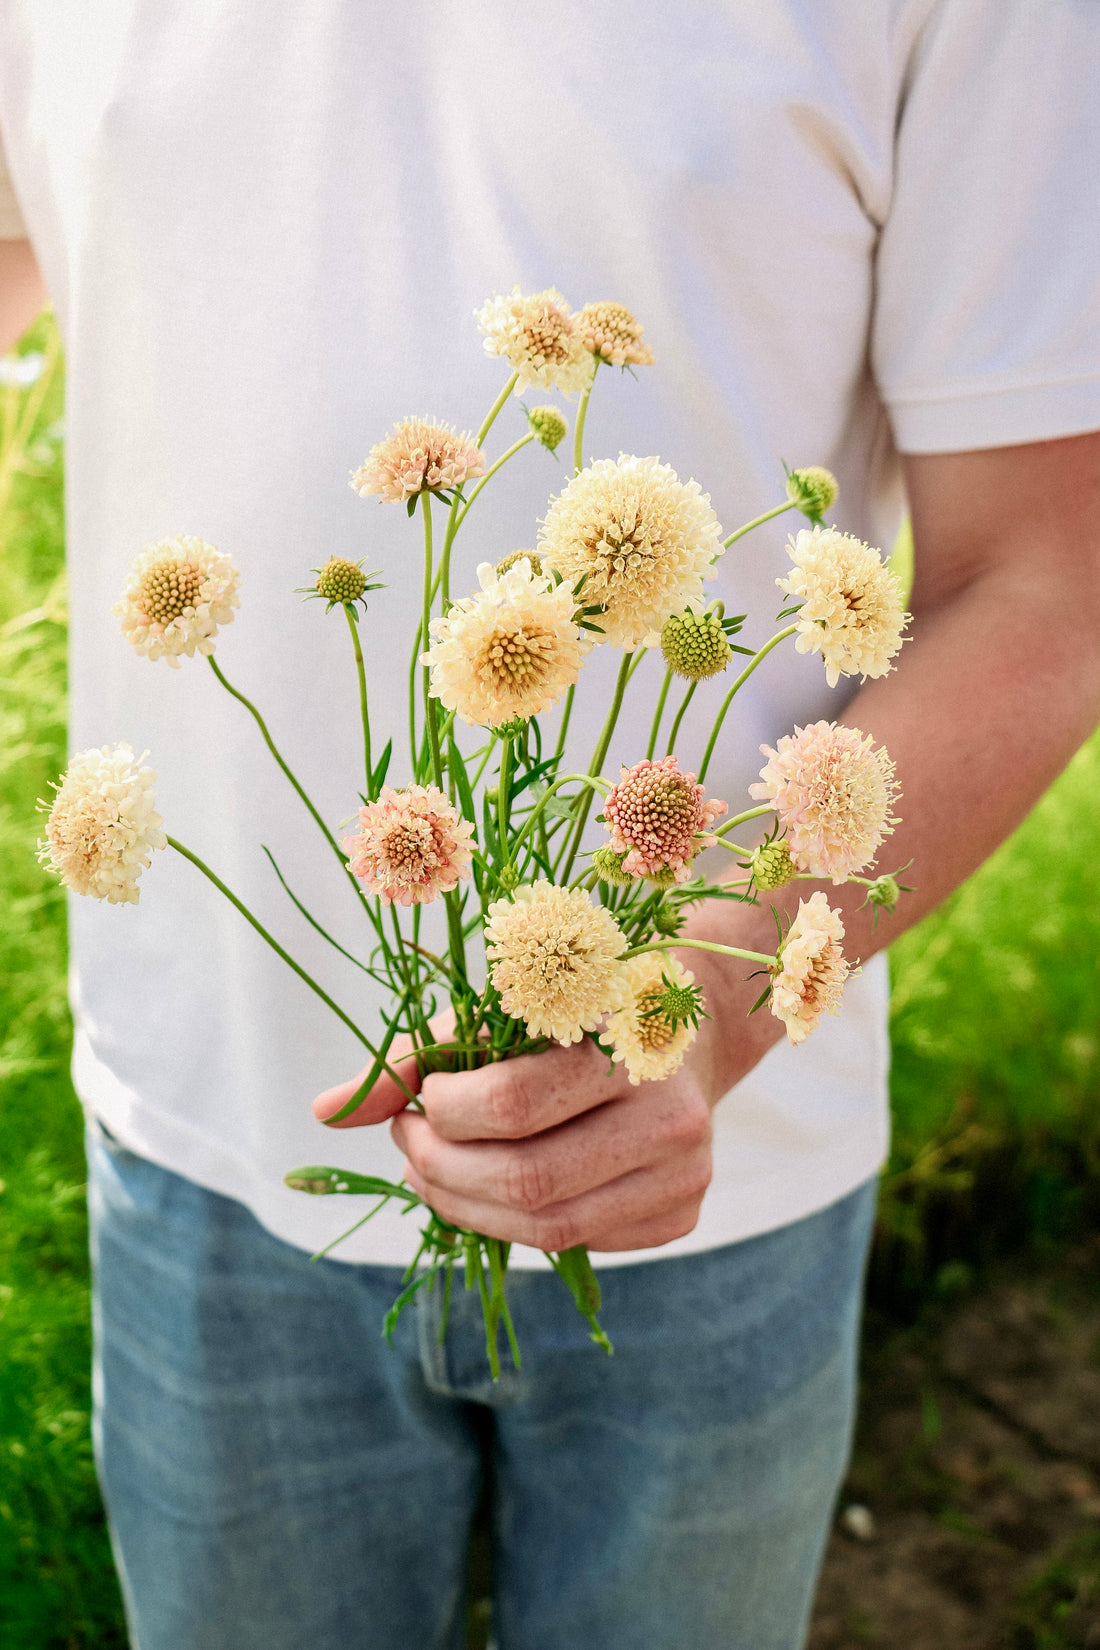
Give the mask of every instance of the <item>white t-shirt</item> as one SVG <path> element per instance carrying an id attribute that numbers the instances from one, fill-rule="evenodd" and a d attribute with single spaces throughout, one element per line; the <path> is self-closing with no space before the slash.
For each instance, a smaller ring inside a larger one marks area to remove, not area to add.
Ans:
<path id="1" fill-rule="evenodd" d="M 292 887 L 346 946 L 363 954 L 370 940 L 330 854 L 268 757 L 249 718 L 196 659 L 176 672 L 133 655 L 109 612 L 145 542 L 180 531 L 211 539 L 243 569 L 242 610 L 218 641 L 218 663 L 264 709 L 275 738 L 333 826 L 354 812 L 359 744 L 354 674 L 343 623 L 293 593 L 329 553 L 363 558 L 387 580 L 364 624 L 376 742 L 405 728 L 404 685 L 419 587 L 419 536 L 402 511 L 353 495 L 347 474 L 395 421 L 413 412 L 476 428 L 506 374 L 484 351 L 471 314 L 493 292 L 558 285 L 572 304 L 614 298 L 643 320 L 658 363 L 631 377 L 601 373 L 587 423 L 588 454 L 656 453 L 708 490 L 726 532 L 781 498 L 781 464 L 825 463 L 841 480 L 838 524 L 880 545 L 893 540 L 902 505 L 897 454 L 1004 445 L 1077 433 L 1100 424 L 1097 218 L 1082 211 L 1082 181 L 1096 171 L 1100 12 L 1087 0 L 648 0 L 599 8 L 578 0 L 299 4 L 234 0 L 0 0 L 0 121 L 13 179 L 67 343 L 72 748 L 122 740 L 150 751 L 167 828 L 211 863 L 369 1032 L 380 1026 L 381 994 L 323 945 L 284 897 L 258 844 L 267 843 Z M 187 863 L 157 855 L 136 910 L 74 900 L 71 919 L 78 1091 L 126 1145 L 247 1205 L 281 1237 L 313 1249 L 354 1219 L 355 1205 L 286 1191 L 283 1172 L 316 1161 L 397 1176 L 402 1161 L 385 1128 L 327 1134 L 311 1119 L 310 1097 L 361 1064 L 360 1048 Z M 696 1231 L 659 1253 L 689 1252 L 767 1230 L 827 1205 L 877 1170 L 886 1149 L 887 970 L 879 957 L 847 989 L 844 1010 L 799 1050 L 779 1045 L 716 1109 L 715 1177 Z M 761 764 L 757 747 L 816 717 L 840 717 L 852 685 L 829 691 L 819 661 L 784 651 L 759 670 L 728 719 L 707 787 L 738 811 Z M 526 546 L 568 471 L 536 447 L 505 469 L 462 533 L 452 589 L 473 588 L 475 563 Z M 712 587 L 762 643 L 777 609 L 788 517 L 733 548 Z M 386 1212 L 336 1254 L 350 1260 L 407 1261 L 414 1225 Z M 617 660 L 598 648 L 585 672 L 572 743 L 587 757 Z M 660 667 L 649 659 L 604 770 L 639 757 Z M 722 682 L 700 689 L 679 755 L 695 767 Z M 494 454 L 525 428 L 515 403 L 493 429 Z"/>

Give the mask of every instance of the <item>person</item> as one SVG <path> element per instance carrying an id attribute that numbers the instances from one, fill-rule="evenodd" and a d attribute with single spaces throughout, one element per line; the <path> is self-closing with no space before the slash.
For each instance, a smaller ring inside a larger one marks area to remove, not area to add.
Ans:
<path id="1" fill-rule="evenodd" d="M 330 822 L 355 810 L 354 677 L 338 632 L 292 593 L 326 554 L 365 557 L 386 579 L 365 620 L 376 724 L 399 729 L 415 581 L 402 516 L 353 497 L 344 477 L 388 426 L 417 409 L 474 428 L 503 381 L 481 350 L 470 312 L 511 286 L 625 303 L 643 322 L 658 365 L 599 380 L 585 454 L 653 453 L 702 483 L 729 528 L 777 502 L 780 460 L 827 465 L 840 480 L 840 524 L 876 545 L 891 542 L 907 498 L 917 551 L 912 636 L 888 678 L 827 689 L 818 662 L 790 652 L 757 673 L 724 733 L 707 786 L 735 806 L 760 768 L 756 749 L 814 718 L 841 718 L 885 745 L 898 768 L 904 817 L 886 851 L 917 889 L 878 929 L 837 890 L 851 955 L 864 958 L 840 1016 L 794 1050 L 737 971 L 689 958 L 711 1013 L 681 1073 L 630 1090 L 588 1043 L 424 1083 L 421 1118 L 382 1080 L 326 1149 L 307 1098 L 323 1120 L 353 1091 L 354 1044 L 182 862 L 154 864 L 136 911 L 73 903 L 74 1081 L 88 1111 L 96 1298 L 96 1444 L 133 1641 L 142 1650 L 461 1645 L 469 1530 L 480 1498 L 493 1528 L 494 1630 L 500 1650 L 571 1646 L 791 1650 L 804 1641 L 829 1516 L 849 1447 L 861 1275 L 886 1137 L 885 943 L 956 887 L 1020 820 L 1098 719 L 1100 364 L 1095 219 L 1080 211 L 1080 179 L 1099 158 L 1094 99 L 1100 24 L 1083 1 L 769 0 L 766 5 L 462 6 L 116 0 L 93 9 L 2 0 L 0 125 L 17 204 L 0 261 L 11 338 L 49 288 L 68 355 L 67 506 L 72 625 L 71 744 L 149 747 L 167 820 L 365 1021 L 386 1008 L 381 994 L 343 977 L 281 896 L 256 839 L 349 950 L 366 943 L 246 715 L 196 659 L 178 673 L 129 654 L 109 614 L 141 545 L 180 530 L 213 541 L 243 568 L 241 613 L 217 641 L 219 667 L 257 703 Z M 409 1181 L 445 1216 L 515 1242 L 511 1294 L 525 1362 L 490 1384 L 474 1307 L 460 1295 L 441 1341 L 438 1298 L 421 1294 L 387 1349 L 377 1332 L 416 1234 L 386 1212 L 319 1264 L 307 1257 L 338 1233 L 343 1211 L 285 1189 L 283 1174 L 326 1157 Z M 478 562 L 523 546 L 566 473 L 538 454 L 502 472 L 476 529 Z M 714 587 L 730 611 L 770 617 L 784 563 L 782 518 L 723 557 Z M 536 1250 L 585 1241 L 597 1254 L 615 1357 L 605 1361 Z M 771 916 L 723 904 L 692 920 L 694 932 L 757 948 Z M 638 757 L 639 724 L 626 716 L 605 771 Z M 598 648 L 585 672 L 590 719 L 610 678 Z M 579 708 L 576 749 L 593 742 Z"/>

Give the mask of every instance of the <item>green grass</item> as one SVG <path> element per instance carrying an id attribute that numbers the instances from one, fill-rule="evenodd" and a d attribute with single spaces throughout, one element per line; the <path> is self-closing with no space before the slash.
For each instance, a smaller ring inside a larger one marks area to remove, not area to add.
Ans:
<path id="1" fill-rule="evenodd" d="M 62 390 L 59 371 L 27 392 L 0 391 L 0 901 L 0 1302 L 0 1612 L 6 1641 L 25 1650 L 110 1650 L 124 1644 L 121 1614 L 94 1477 L 89 1437 L 87 1268 L 80 1115 L 69 1082 L 63 901 L 35 864 L 32 847 L 42 825 L 34 806 L 64 765 L 64 664 L 62 461 L 56 430 Z M 1013 839 L 946 906 L 894 946 L 894 1150 L 884 1187 L 872 1286 L 879 1303 L 912 1305 L 966 1285 L 986 1258 L 1020 1244 L 1057 1244 L 1100 1215 L 1100 908 L 1088 893 L 1100 854 L 1100 741 L 1091 741 Z M 1079 1581 L 1052 1570 L 1030 1599 L 1036 1646 L 1076 1641 L 1042 1635 Z M 33 424 L 4 455 L 4 440 L 44 386 Z M 50 349 L 52 331 L 40 320 L 20 348 Z"/>

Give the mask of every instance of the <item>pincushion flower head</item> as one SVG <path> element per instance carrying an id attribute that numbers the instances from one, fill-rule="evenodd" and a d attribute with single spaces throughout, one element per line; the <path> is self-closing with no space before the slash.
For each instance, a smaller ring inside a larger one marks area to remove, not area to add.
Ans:
<path id="1" fill-rule="evenodd" d="M 89 749 L 75 756 L 55 789 L 56 794 L 48 815 L 45 841 L 38 843 L 38 858 L 74 892 L 114 903 L 138 903 L 140 873 L 151 864 L 151 853 L 167 845 L 161 817 L 155 810 L 155 771 L 142 765 L 127 744 Z"/>
<path id="2" fill-rule="evenodd" d="M 650 347 L 642 342 L 643 327 L 625 306 L 611 301 L 586 304 L 573 318 L 587 349 L 599 359 L 616 366 L 653 364 L 654 356 Z"/>
<path id="3" fill-rule="evenodd" d="M 597 1028 L 604 1016 L 620 1008 L 627 999 L 626 974 L 619 959 L 626 943 L 613 917 L 580 889 L 564 888 L 542 881 L 517 887 L 512 899 L 490 903 L 485 929 L 486 953 L 491 965 L 491 979 L 506 1014 L 523 1020 L 531 1037 L 550 1037 L 566 1047 Z"/>
<path id="4" fill-rule="evenodd" d="M 804 598 L 798 614 L 796 648 L 801 652 L 821 652 L 829 686 L 836 686 L 841 674 L 875 678 L 886 675 L 892 667 L 890 662 L 902 646 L 902 632 L 907 622 L 899 580 L 882 561 L 879 552 L 853 536 L 828 528 L 801 529 L 788 546 L 795 565 L 791 573 L 775 582 L 788 595 Z"/>
<path id="5" fill-rule="evenodd" d="M 421 660 L 431 668 L 431 691 L 448 710 L 453 709 L 468 724 L 495 727 L 534 716 L 554 703 L 575 681 L 592 640 L 574 621 L 575 600 L 568 585 L 554 585 L 548 575 L 534 572 L 530 558 L 524 556 L 501 573 L 488 562 L 478 567 L 481 592 L 453 603 L 447 615 L 430 622 L 432 644 Z"/>
<path id="6" fill-rule="evenodd" d="M 377 800 L 366 804 L 359 810 L 357 831 L 342 842 L 352 873 L 364 883 L 369 892 L 387 902 L 406 906 L 430 903 L 470 875 L 472 826 L 461 818 L 446 796 L 435 787 L 414 785 L 398 791 L 384 785 Z"/>
<path id="7" fill-rule="evenodd" d="M 686 1051 L 696 1036 L 702 1004 L 691 973 L 672 958 L 659 952 L 648 952 L 630 959 L 623 965 L 629 996 L 625 1006 L 610 1015 L 599 1040 L 612 1051 L 612 1061 L 623 1064 L 631 1084 L 668 1077 L 681 1066 Z"/>
<path id="8" fill-rule="evenodd" d="M 770 759 L 761 771 L 761 781 L 748 787 L 754 799 L 773 803 L 793 863 L 799 870 L 839 884 L 868 865 L 896 822 L 890 810 L 899 792 L 889 754 L 860 731 L 820 720 L 780 739 L 777 750 L 765 745 L 759 748 Z"/>
<path id="9" fill-rule="evenodd" d="M 628 650 L 655 644 L 667 617 L 694 605 L 702 606 L 702 583 L 722 549 L 718 518 L 694 479 L 682 484 L 672 467 L 654 458 L 621 454 L 617 461 L 599 460 L 575 476 L 550 506 L 541 530 L 539 549 L 544 565 L 555 568 L 570 587 L 584 579 L 581 598 L 586 608 L 602 608 L 596 619 L 606 641 Z"/>
<path id="10" fill-rule="evenodd" d="M 829 907 L 825 893 L 817 890 L 808 901 L 800 901 L 798 911 L 772 968 L 771 1012 L 785 1024 L 788 1038 L 792 1044 L 800 1044 L 815 1029 L 823 1014 L 838 1012 L 843 983 L 851 971 L 839 945 L 845 931 L 839 913 Z"/>
<path id="11" fill-rule="evenodd" d="M 705 790 L 692 773 L 680 773 L 675 754 L 656 762 L 645 760 L 622 772 L 621 780 L 609 791 L 602 808 L 610 835 L 610 848 L 625 855 L 621 869 L 632 876 L 649 878 L 663 886 L 683 882 L 689 877 L 691 862 L 703 843 L 700 836 L 728 809 L 724 802 L 706 798 Z"/>
<path id="12" fill-rule="evenodd" d="M 593 361 L 562 294 L 553 288 L 525 296 L 517 284 L 509 296 L 495 295 L 475 315 L 480 330 L 485 334 L 484 347 L 488 354 L 506 357 L 517 374 L 516 394 L 535 385 L 545 390 L 557 389 L 567 394 L 584 390 L 590 383 L 594 369 Z"/>
<path id="13" fill-rule="evenodd" d="M 178 669 L 180 655 L 213 654 L 217 627 L 230 623 L 239 604 L 239 573 L 230 558 L 200 538 L 183 535 L 148 544 L 133 562 L 124 596 L 111 607 L 123 633 L 137 653 L 153 660 L 166 658 L 171 666 Z"/>
<path id="14" fill-rule="evenodd" d="M 372 448 L 365 462 L 352 474 L 350 485 L 361 497 L 377 494 L 386 502 L 404 503 L 424 492 L 445 491 L 462 486 L 467 479 L 480 477 L 485 471 L 485 455 L 466 434 L 458 435 L 451 426 L 410 416 L 398 424 L 390 434 Z"/>

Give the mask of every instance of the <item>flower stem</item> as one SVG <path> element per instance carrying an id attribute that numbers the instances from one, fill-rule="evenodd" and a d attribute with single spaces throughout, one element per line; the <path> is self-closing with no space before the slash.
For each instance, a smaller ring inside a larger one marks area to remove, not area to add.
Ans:
<path id="1" fill-rule="evenodd" d="M 774 804 L 767 803 L 745 811 L 728 819 L 712 834 L 717 838 L 724 837 L 726 832 L 748 821 L 774 811 Z"/>
<path id="2" fill-rule="evenodd" d="M 741 687 L 766 656 L 779 644 L 797 631 L 797 625 L 791 625 L 778 633 L 755 654 L 735 681 L 721 706 L 707 745 L 703 761 L 698 774 L 699 783 L 704 780 L 720 729 L 734 697 Z"/>
<path id="3" fill-rule="evenodd" d="M 697 681 L 692 681 L 685 695 L 670 731 L 666 754 L 672 754 L 674 749 L 676 740 L 682 720 L 697 687 Z"/>
<path id="4" fill-rule="evenodd" d="M 588 777 L 594 778 L 599 776 L 621 708 L 633 656 L 628 652 L 623 657 L 617 679 L 613 700 L 589 768 Z M 556 880 L 563 885 L 568 882 L 574 861 L 580 845 L 591 804 L 592 792 L 590 788 L 581 799 L 574 828 L 563 850 L 564 869 L 555 868 Z"/>
<path id="5" fill-rule="evenodd" d="M 724 548 L 728 548 L 735 542 L 756 528 L 786 511 L 798 507 L 795 500 L 787 500 L 750 521 L 729 535 L 723 542 Z"/>
<path id="6" fill-rule="evenodd" d="M 569 686 L 563 709 L 554 756 L 557 761 L 563 754 L 574 701 L 576 683 Z"/>
<path id="7" fill-rule="evenodd" d="M 343 606 L 351 637 L 357 669 L 366 776 L 365 793 L 368 801 L 374 801 L 373 774 L 367 688 L 364 661 L 356 622 L 349 603 L 344 602 Z"/>
<path id="8" fill-rule="evenodd" d="M 512 393 L 518 380 L 518 373 L 513 373 L 496 399 L 475 437 L 475 445 L 480 448 L 487 436 L 496 418 Z"/>
<path id="9" fill-rule="evenodd" d="M 646 760 L 652 760 L 654 756 L 660 725 L 673 675 L 672 670 L 667 670 L 663 682 L 655 711 L 646 752 Z"/>
<path id="10" fill-rule="evenodd" d="M 600 362 L 599 356 L 594 356 L 592 377 L 581 395 L 575 422 L 574 435 L 574 475 L 579 474 L 583 466 L 583 438 L 588 404 Z"/>
<path id="11" fill-rule="evenodd" d="M 495 473 L 513 456 L 535 439 L 533 431 L 529 430 L 498 458 L 479 480 L 457 516 L 454 532 L 457 533 L 476 498 Z M 450 540 L 455 535 L 449 534 L 444 550 L 444 558 L 449 553 Z"/>
<path id="12" fill-rule="evenodd" d="M 769 965 L 775 961 L 774 954 L 765 954 L 733 947 L 725 946 L 718 943 L 681 937 L 659 942 L 646 942 L 633 947 L 621 953 L 620 960 L 625 961 L 637 956 L 654 951 L 667 952 L 682 948 L 700 949 Z"/>
<path id="13" fill-rule="evenodd" d="M 425 555 L 422 622 L 421 629 L 425 650 L 430 646 L 430 618 L 433 563 L 433 546 L 431 496 L 426 490 L 421 496 L 423 510 Z M 443 789 L 443 774 L 438 727 L 434 700 L 430 691 L 430 669 L 426 664 L 422 670 L 422 684 L 425 714 L 431 757 L 433 782 L 439 790 Z"/>

